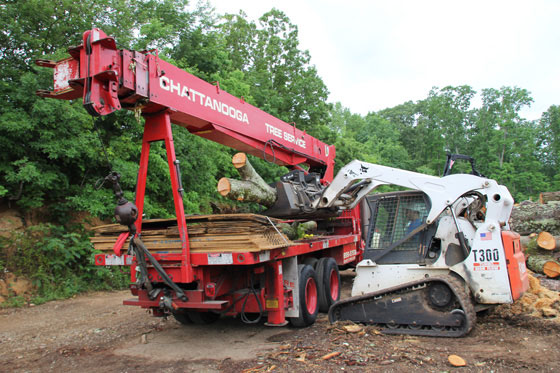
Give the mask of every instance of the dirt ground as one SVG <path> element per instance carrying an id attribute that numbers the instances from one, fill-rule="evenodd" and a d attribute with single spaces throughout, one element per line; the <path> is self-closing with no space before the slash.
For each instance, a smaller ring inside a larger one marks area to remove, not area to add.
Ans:
<path id="1" fill-rule="evenodd" d="M 559 323 L 521 315 L 504 318 L 494 311 L 479 317 L 476 328 L 465 338 L 453 339 L 382 335 L 375 327 L 362 327 L 355 333 L 346 332 L 342 325 L 330 325 L 323 314 L 313 326 L 301 330 L 289 327 L 271 328 L 261 324 L 245 325 L 238 319 L 224 318 L 211 325 L 181 325 L 172 318 L 166 320 L 151 317 L 144 309 L 122 305 L 122 300 L 130 297 L 128 291 L 85 294 L 68 300 L 51 302 L 40 306 L 0 310 L 0 371 L 13 372 L 71 372 L 75 371 L 132 372 L 188 372 L 193 371 L 216 372 L 231 372 L 386 371 L 417 371 L 438 372 L 456 370 L 467 372 L 556 371 L 560 355 L 558 345 Z M 448 358 L 450 354 L 460 355 L 467 363 L 467 367 L 457 368 L 450 365 Z M 353 276 L 347 271 L 342 275 L 345 296 L 349 293 Z"/>

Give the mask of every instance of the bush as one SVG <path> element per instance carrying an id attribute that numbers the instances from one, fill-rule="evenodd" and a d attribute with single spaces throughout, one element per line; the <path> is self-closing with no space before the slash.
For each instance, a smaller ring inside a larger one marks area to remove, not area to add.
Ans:
<path id="1" fill-rule="evenodd" d="M 0 265 L 3 271 L 11 272 L 18 276 L 22 276 L 31 280 L 34 287 L 34 291 L 29 300 L 36 304 L 41 303 L 54 299 L 66 298 L 83 291 L 94 290 L 106 290 L 123 288 L 127 285 L 129 277 L 129 271 L 128 267 L 105 268 L 94 265 L 94 249 L 88 238 L 88 234 L 82 226 L 72 229 L 51 224 L 40 224 L 21 231 L 15 231 L 8 238 L 0 237 L 0 245 L 3 249 L 0 253 Z M 10 302 L 16 306 L 19 302 Z"/>

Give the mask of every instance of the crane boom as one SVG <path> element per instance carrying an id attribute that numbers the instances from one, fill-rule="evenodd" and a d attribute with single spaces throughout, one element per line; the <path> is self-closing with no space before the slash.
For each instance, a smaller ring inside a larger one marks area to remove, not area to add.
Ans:
<path id="1" fill-rule="evenodd" d="M 140 109 L 145 117 L 168 110 L 171 122 L 184 127 L 190 132 L 197 135 L 284 166 L 294 166 L 305 162 L 316 172 L 320 172 L 323 182 L 330 182 L 333 177 L 335 147 L 324 143 L 301 130 L 249 104 L 242 97 L 238 98 L 221 89 L 218 82 L 210 84 L 179 68 L 159 58 L 157 51 L 141 52 L 118 49 L 114 39 L 97 28 L 84 32 L 82 45 L 68 49 L 71 57 L 57 62 L 42 60 L 37 61 L 37 65 L 54 68 L 54 91 L 37 91 L 40 96 L 69 100 L 83 97 L 85 107 L 93 116 L 106 115 L 120 109 Z"/>

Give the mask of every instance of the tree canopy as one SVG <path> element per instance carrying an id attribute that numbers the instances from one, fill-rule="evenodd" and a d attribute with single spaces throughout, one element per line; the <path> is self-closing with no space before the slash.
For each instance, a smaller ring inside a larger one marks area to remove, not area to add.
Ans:
<path id="1" fill-rule="evenodd" d="M 256 21 L 250 21 L 244 13 L 220 15 L 203 2 L 193 9 L 186 7 L 188 1 L 156 0 L 100 0 L 71 1 L 20 0 L 0 2 L 0 96 L 4 102 L 0 111 L 0 200 L 25 211 L 48 205 L 52 221 L 64 223 L 72 211 L 87 211 L 102 218 L 111 216 L 113 205 L 112 191 L 95 186 L 110 171 L 103 150 L 105 146 L 112 168 L 122 174 L 122 185 L 131 199 L 137 175 L 143 125 L 131 112 L 124 111 L 93 120 L 78 101 L 70 102 L 38 98 L 34 92 L 51 84 L 52 72 L 34 66 L 33 60 L 39 58 L 57 59 L 64 57 L 69 46 L 80 44 L 82 32 L 94 26 L 115 37 L 120 46 L 133 49 L 158 48 L 163 58 L 208 81 L 219 81 L 222 88 L 320 139 L 337 147 L 337 168 L 355 159 L 437 175 L 441 174 L 447 151 L 475 156 L 480 172 L 506 185 L 517 200 L 535 197 L 539 192 L 560 189 L 560 106 L 551 106 L 538 121 L 525 120 L 519 112 L 534 101 L 527 90 L 517 87 L 486 88 L 478 92 L 468 85 L 431 88 L 425 99 L 362 115 L 353 113 L 339 103 L 328 103 L 328 88 L 310 61 L 310 54 L 299 46 L 298 29 L 281 10 L 272 9 Z M 174 127 L 175 147 L 182 166 L 186 213 L 210 212 L 211 203 L 227 203 L 214 191 L 219 177 L 235 175 L 230 162 L 232 150 L 189 134 L 184 128 Z M 150 158 L 145 210 L 148 217 L 164 217 L 173 214 L 165 151 L 161 145 L 154 145 Z M 260 160 L 254 160 L 255 168 L 271 183 L 286 170 Z M 482 98 L 479 108 L 472 105 L 475 97 Z"/>

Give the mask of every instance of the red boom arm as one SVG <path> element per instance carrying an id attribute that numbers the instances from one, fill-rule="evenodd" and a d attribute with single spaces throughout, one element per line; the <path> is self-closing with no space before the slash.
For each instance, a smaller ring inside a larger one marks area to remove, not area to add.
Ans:
<path id="1" fill-rule="evenodd" d="M 324 170 L 322 176 L 324 181 L 331 182 L 333 175 L 335 149 L 291 125 L 221 90 L 219 86 L 210 84 L 162 60 L 155 54 L 117 49 L 115 41 L 100 30 L 94 29 L 84 32 L 83 44 L 68 51 L 72 57 L 61 61 L 37 61 L 38 65 L 54 68 L 54 91 L 38 91 L 39 96 L 70 100 L 83 97 L 85 108 L 93 115 L 106 115 L 122 108 L 140 108 L 145 116 L 165 111 L 169 113 L 171 122 L 186 128 L 191 133 L 268 160 L 280 165 L 293 166 L 302 163 Z"/>

